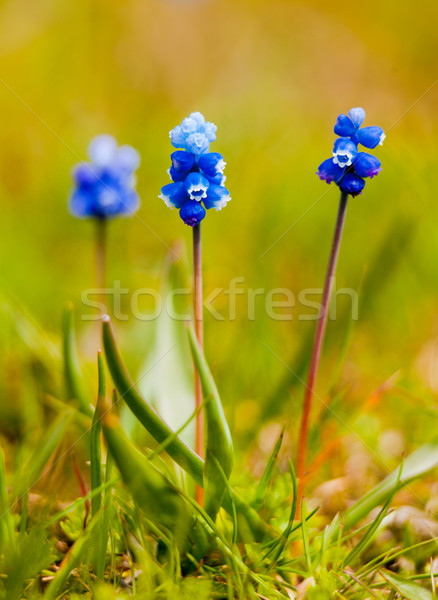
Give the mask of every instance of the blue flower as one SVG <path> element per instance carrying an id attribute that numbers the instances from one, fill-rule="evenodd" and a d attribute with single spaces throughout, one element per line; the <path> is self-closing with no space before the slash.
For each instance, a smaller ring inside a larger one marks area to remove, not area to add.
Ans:
<path id="1" fill-rule="evenodd" d="M 198 202 L 193 200 L 189 200 L 182 206 L 179 212 L 181 218 L 185 224 L 193 227 L 194 226 L 204 219 L 206 212 L 203 206 Z"/>
<path id="2" fill-rule="evenodd" d="M 377 126 L 361 127 L 365 117 L 365 111 L 360 107 L 351 109 L 347 114 L 339 114 L 333 131 L 339 136 L 334 143 L 333 152 L 333 157 L 324 161 L 319 167 L 317 173 L 321 180 L 325 181 L 329 184 L 333 182 L 345 193 L 355 196 L 361 193 L 365 185 L 364 178 L 368 177 L 372 178 L 381 171 L 381 163 L 376 157 L 365 152 L 359 152 L 358 148 L 359 144 L 372 149 L 382 144 L 385 137 L 383 129 Z"/>
<path id="3" fill-rule="evenodd" d="M 355 173 L 346 173 L 339 185 L 341 191 L 354 196 L 361 194 L 363 189 L 365 185 L 365 181 Z"/>
<path id="4" fill-rule="evenodd" d="M 226 164 L 222 155 L 216 152 L 209 152 L 209 144 L 216 139 L 216 125 L 206 122 L 201 113 L 197 112 L 191 114 L 170 132 L 171 143 L 178 148 L 185 148 L 171 153 L 171 166 L 168 172 L 173 182 L 162 187 L 160 196 L 169 208 L 177 208 L 182 219 L 188 226 L 195 226 L 205 217 L 207 209 L 221 210 L 231 199 L 228 191 L 223 185 L 226 179 L 223 173 Z"/>
<path id="5" fill-rule="evenodd" d="M 125 145 L 119 147 L 115 139 L 109 135 L 101 135 L 94 138 L 89 145 L 88 152 L 91 162 L 78 164 L 73 171 L 74 188 L 69 199 L 69 209 L 73 215 L 80 218 L 93 217 L 101 219 L 124 215 L 132 215 L 138 210 L 139 200 L 135 187 L 135 173 L 140 163 L 139 153 L 132 147 Z"/>
<path id="6" fill-rule="evenodd" d="M 356 157 L 358 153 L 357 145 L 347 137 L 340 137 L 335 141 L 333 151 L 333 160 L 334 164 L 338 165 L 342 168 L 343 167 L 352 165 L 353 161 Z"/>

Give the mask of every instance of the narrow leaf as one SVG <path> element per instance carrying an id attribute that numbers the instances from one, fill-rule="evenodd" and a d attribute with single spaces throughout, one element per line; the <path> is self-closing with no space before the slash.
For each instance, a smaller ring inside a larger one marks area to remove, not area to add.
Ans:
<path id="1" fill-rule="evenodd" d="M 106 390 L 105 369 L 102 356 L 101 351 L 98 351 L 98 394 L 97 401 L 92 423 L 90 435 L 90 458 L 91 480 L 91 489 L 93 490 L 100 487 L 102 483 L 102 467 L 101 444 L 101 425 L 99 416 L 101 403 L 105 402 L 106 394 Z M 101 509 L 101 494 L 96 494 L 91 501 L 92 517 Z"/>
<path id="2" fill-rule="evenodd" d="M 217 466 L 216 461 L 220 464 L 221 468 L 228 480 L 232 469 L 233 459 L 233 449 L 231 436 L 216 385 L 207 364 L 203 353 L 199 345 L 193 328 L 189 327 L 188 331 L 191 350 L 201 382 L 204 400 L 204 410 L 206 429 L 206 451 L 204 471 L 204 507 L 207 513 L 214 519 L 221 505 L 225 492 L 226 487 L 220 471 Z"/>
<path id="3" fill-rule="evenodd" d="M 255 491 L 251 504 L 254 508 L 258 507 L 262 499 L 264 493 L 267 487 L 272 476 L 273 470 L 277 461 L 278 456 L 282 443 L 285 431 L 286 426 L 284 425 L 275 445 L 267 464 L 261 479 Z"/>
<path id="4" fill-rule="evenodd" d="M 66 388 L 67 398 L 76 400 L 79 404 L 80 410 L 88 416 L 92 416 L 93 412 L 88 399 L 83 389 L 83 379 L 77 349 L 76 337 L 74 325 L 74 316 L 73 305 L 69 303 L 64 310 L 63 327 L 63 345 L 64 373 Z"/>
<path id="5" fill-rule="evenodd" d="M 359 500 L 350 508 L 345 512 L 344 532 L 351 528 L 358 522 L 364 518 L 376 507 L 384 503 L 393 490 L 399 476 L 399 469 L 397 469 L 386 478 L 379 484 Z M 438 443 L 423 444 L 403 461 L 403 469 L 399 479 L 400 487 L 407 485 L 411 482 L 426 474 L 438 465 Z"/>
<path id="6" fill-rule="evenodd" d="M 173 438 L 166 446 L 167 453 L 185 470 L 189 473 L 198 484 L 202 484 L 203 461 L 185 444 L 181 440 L 174 432 L 161 418 L 139 392 L 135 384 L 129 375 L 123 363 L 117 346 L 109 317 L 107 315 L 103 321 L 103 342 L 107 364 L 117 390 L 130 409 L 140 422 L 160 444 L 168 438 Z"/>
<path id="7" fill-rule="evenodd" d="M 407 580 L 392 572 L 385 570 L 381 570 L 380 573 L 393 588 L 404 598 L 408 600 L 432 600 L 433 596 L 429 590 L 411 581 Z"/>

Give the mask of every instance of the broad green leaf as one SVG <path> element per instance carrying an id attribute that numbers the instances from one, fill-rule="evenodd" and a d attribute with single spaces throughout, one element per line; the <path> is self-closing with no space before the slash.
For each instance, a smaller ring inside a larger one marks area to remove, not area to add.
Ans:
<path id="1" fill-rule="evenodd" d="M 140 394 L 124 365 L 119 352 L 112 328 L 110 319 L 107 315 L 103 322 L 103 342 L 107 364 L 115 385 L 121 396 L 138 420 L 159 443 L 165 443 L 169 437 L 172 441 L 164 445 L 166 452 L 191 476 L 196 483 L 203 486 L 203 471 L 204 463 L 202 459 L 180 440 L 173 430 L 168 426 Z M 243 515 L 256 537 L 260 539 L 266 536 L 271 538 L 275 537 L 275 533 L 262 519 L 258 514 L 235 490 L 233 497 L 237 512 Z M 232 515 L 233 508 L 226 494 L 223 500 L 225 510 Z"/>
<path id="2" fill-rule="evenodd" d="M 206 448 L 204 472 L 204 507 L 207 513 L 214 519 L 221 505 L 226 489 L 222 474 L 217 465 L 218 462 L 223 472 L 228 480 L 232 469 L 233 459 L 233 448 L 230 430 L 226 419 L 216 385 L 207 364 L 203 353 L 198 343 L 194 330 L 191 326 L 188 330 L 190 345 L 194 360 L 201 382 L 204 401 L 204 411 L 206 430 Z"/>
<path id="3" fill-rule="evenodd" d="M 173 438 L 166 446 L 166 452 L 185 470 L 189 473 L 198 484 L 202 485 L 203 461 L 184 443 L 158 414 L 140 393 L 127 371 L 122 361 L 112 329 L 110 318 L 106 316 L 103 321 L 103 344 L 108 367 L 115 385 L 121 397 L 140 422 L 153 437 L 160 443 L 164 442 L 167 438 Z"/>

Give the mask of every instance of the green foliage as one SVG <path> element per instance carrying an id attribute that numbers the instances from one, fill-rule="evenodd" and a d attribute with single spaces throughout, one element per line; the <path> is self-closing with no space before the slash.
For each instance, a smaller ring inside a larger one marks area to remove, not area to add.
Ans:
<path id="1" fill-rule="evenodd" d="M 77 349 L 77 345 L 74 324 L 74 309 L 72 304 L 68 304 L 64 310 L 63 327 L 63 345 L 64 375 L 65 377 L 67 400 L 76 400 L 79 404 L 81 410 L 88 416 L 92 416 L 92 411 L 90 403 L 84 390 L 83 379 Z"/>

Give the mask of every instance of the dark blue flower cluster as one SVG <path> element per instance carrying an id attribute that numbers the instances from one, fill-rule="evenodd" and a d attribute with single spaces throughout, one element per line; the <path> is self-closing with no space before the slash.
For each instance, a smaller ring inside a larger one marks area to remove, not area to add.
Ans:
<path id="1" fill-rule="evenodd" d="M 205 209 L 215 208 L 220 211 L 231 199 L 228 191 L 223 185 L 225 178 L 223 172 L 226 164 L 221 154 L 214 152 L 209 152 L 209 144 L 216 139 L 216 126 L 206 121 L 201 113 L 197 112 L 191 114 L 169 133 L 173 147 L 184 149 L 175 151 L 171 155 L 171 166 L 168 172 L 173 182 L 164 186 L 161 190 L 160 197 L 170 209 L 177 208 L 184 223 L 193 227 L 203 220 L 206 213 Z"/>
<path id="2" fill-rule="evenodd" d="M 353 108 L 348 113 L 339 115 L 333 131 L 340 137 L 334 142 L 333 157 L 324 161 L 318 168 L 317 175 L 329 184 L 333 182 L 338 185 L 342 192 L 355 196 L 361 193 L 365 185 L 364 178 L 368 177 L 372 178 L 381 171 L 381 163 L 377 158 L 370 154 L 358 151 L 358 143 L 371 150 L 382 144 L 385 137 L 383 129 L 377 126 L 361 127 L 365 117 L 365 111 L 361 108 Z"/>
<path id="3" fill-rule="evenodd" d="M 92 163 L 81 163 L 74 168 L 73 177 L 75 186 L 69 201 L 70 212 L 78 218 L 93 217 L 101 219 L 124 215 L 128 216 L 133 214 L 138 210 L 139 204 L 138 195 L 134 188 L 136 181 L 134 173 L 140 163 L 140 158 L 138 152 L 130 146 L 126 145 L 118 147 L 116 140 L 111 135 L 101 135 L 94 138 L 89 145 L 88 154 Z"/>

